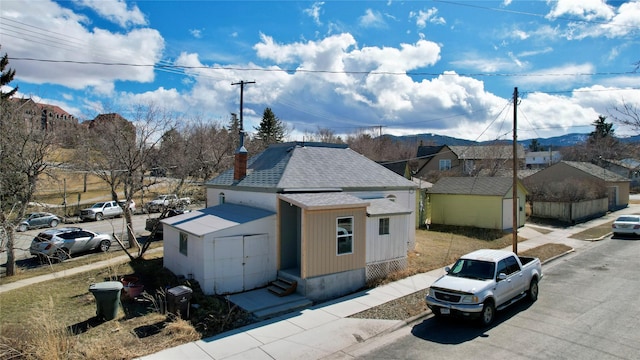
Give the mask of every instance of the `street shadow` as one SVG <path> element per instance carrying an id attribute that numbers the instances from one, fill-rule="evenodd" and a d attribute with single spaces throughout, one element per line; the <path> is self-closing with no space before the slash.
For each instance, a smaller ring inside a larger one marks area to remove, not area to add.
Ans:
<path id="1" fill-rule="evenodd" d="M 623 235 L 620 234 L 616 235 L 612 235 L 611 239 L 616 240 L 640 240 L 640 236 L 635 235 L 631 234 L 627 234 Z"/>
<path id="2" fill-rule="evenodd" d="M 481 326 L 479 321 L 454 317 L 437 317 L 433 316 L 414 326 L 411 332 L 415 337 L 428 341 L 440 344 L 451 345 L 461 344 L 475 339 L 481 337 L 488 337 L 487 332 L 493 328 L 498 326 L 519 313 L 528 309 L 533 304 L 525 300 L 512 305 L 506 309 L 497 312 L 493 324 L 488 327 Z"/>

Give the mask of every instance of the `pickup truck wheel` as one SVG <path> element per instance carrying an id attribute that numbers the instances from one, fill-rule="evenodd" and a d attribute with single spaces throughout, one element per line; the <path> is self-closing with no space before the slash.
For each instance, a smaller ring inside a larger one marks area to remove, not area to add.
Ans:
<path id="1" fill-rule="evenodd" d="M 531 281 L 529 289 L 527 294 L 529 299 L 531 302 L 535 302 L 537 300 L 539 291 L 538 282 L 537 278 L 533 278 Z"/>
<path id="2" fill-rule="evenodd" d="M 489 300 L 484 303 L 484 305 L 481 314 L 480 321 L 483 326 L 489 326 L 493 321 L 495 317 L 495 305 L 494 307 L 493 301 Z"/>
<path id="3" fill-rule="evenodd" d="M 95 220 L 98 221 L 100 221 L 104 219 L 104 217 L 102 213 L 97 213 L 95 216 Z"/>

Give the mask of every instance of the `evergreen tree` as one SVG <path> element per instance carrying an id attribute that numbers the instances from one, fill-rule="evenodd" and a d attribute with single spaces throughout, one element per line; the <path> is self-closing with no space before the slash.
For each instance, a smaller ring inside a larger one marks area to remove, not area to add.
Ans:
<path id="1" fill-rule="evenodd" d="M 0 60 L 0 88 L 10 83 L 13 79 L 15 75 L 15 70 L 9 68 L 5 72 L 5 69 L 9 63 L 8 55 L 6 53 Z M 0 99 L 7 99 L 14 95 L 17 91 L 19 87 L 17 87 L 4 94 L 0 89 Z M 1 49 L 1 44 L 0 47 Z"/>
<path id="2" fill-rule="evenodd" d="M 539 142 L 538 139 L 532 139 L 531 143 L 529 145 L 529 150 L 533 152 L 536 152 L 544 150 Z"/>
<path id="3" fill-rule="evenodd" d="M 271 108 L 267 107 L 264 111 L 262 120 L 259 127 L 255 127 L 255 130 L 257 130 L 256 138 L 263 143 L 264 146 L 267 146 L 271 144 L 283 142 L 285 135 L 285 125 L 276 117 Z"/>
<path id="4" fill-rule="evenodd" d="M 609 137 L 613 138 L 614 134 L 613 123 L 607 123 L 605 116 L 600 115 L 597 120 L 592 123 L 595 127 L 594 131 L 590 133 L 590 137 L 592 140 L 596 140 L 605 138 Z"/>

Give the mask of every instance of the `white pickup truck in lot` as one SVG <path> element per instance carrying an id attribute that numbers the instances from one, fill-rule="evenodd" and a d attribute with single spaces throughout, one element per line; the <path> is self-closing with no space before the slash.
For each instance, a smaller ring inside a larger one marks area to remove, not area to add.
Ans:
<path id="1" fill-rule="evenodd" d="M 163 210 L 163 208 L 170 207 L 177 207 L 189 205 L 191 204 L 191 199 L 188 197 L 178 198 L 176 194 L 162 194 L 164 195 L 159 195 L 151 201 L 145 204 L 144 209 L 147 213 L 155 212 L 159 212 Z"/>
<path id="2" fill-rule="evenodd" d="M 435 316 L 457 316 L 465 318 L 478 318 L 483 325 L 488 326 L 493 322 L 496 310 L 501 310 L 521 299 L 526 298 L 533 302 L 537 301 L 538 293 L 538 283 L 543 276 L 540 259 L 532 257 L 521 257 L 510 251 L 485 249 L 475 251 L 463 256 L 450 268 L 445 268 L 446 274 L 435 281 L 431 286 L 426 297 L 426 303 Z"/>

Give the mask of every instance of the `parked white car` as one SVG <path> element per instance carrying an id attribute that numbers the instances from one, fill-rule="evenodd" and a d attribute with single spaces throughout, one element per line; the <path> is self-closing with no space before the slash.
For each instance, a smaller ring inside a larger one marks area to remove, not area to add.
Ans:
<path id="1" fill-rule="evenodd" d="M 614 236 L 621 235 L 621 234 L 630 235 L 640 236 L 640 215 L 622 215 L 617 218 L 612 224 L 612 231 Z"/>
<path id="2" fill-rule="evenodd" d="M 105 252 L 109 250 L 113 239 L 110 234 L 101 234 L 97 233 L 77 227 L 64 227 L 66 228 L 49 229 L 38 234 L 32 241 L 30 248 L 31 255 L 37 256 L 42 260 L 49 258 L 59 261 L 63 261 L 69 258 L 73 254 L 95 250 Z"/>

